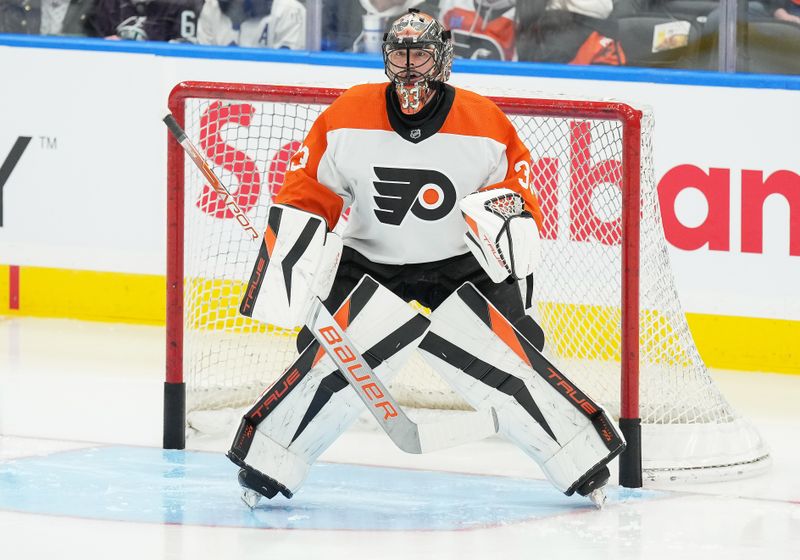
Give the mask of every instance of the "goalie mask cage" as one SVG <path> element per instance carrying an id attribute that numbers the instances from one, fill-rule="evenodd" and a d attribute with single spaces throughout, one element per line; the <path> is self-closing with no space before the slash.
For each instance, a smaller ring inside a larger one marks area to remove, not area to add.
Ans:
<path id="1" fill-rule="evenodd" d="M 514 124 L 532 154 L 531 187 L 538 196 L 545 216 L 540 267 L 534 282 L 533 314 L 546 333 L 545 353 L 575 383 L 618 418 L 629 447 L 620 459 L 620 484 L 641 487 L 642 480 L 689 479 L 713 480 L 758 472 L 769 464 L 769 455 L 756 429 L 731 408 L 712 380 L 696 348 L 677 296 L 661 221 L 652 161 L 652 114 L 618 102 L 503 97 L 493 99 Z M 294 332 L 255 322 L 238 314 L 238 306 L 260 244 L 249 239 L 173 138 L 168 139 L 167 353 L 164 420 L 164 447 L 184 448 L 187 427 L 202 431 L 211 410 L 228 410 L 227 419 L 238 421 L 242 410 L 274 381 L 295 356 Z M 305 87 L 189 82 L 177 85 L 169 97 L 170 111 L 205 156 L 259 231 L 264 231 L 270 197 L 280 188 L 289 158 L 300 146 L 317 116 L 342 90 Z M 469 409 L 417 355 L 404 367 L 390 388 L 405 406 L 439 409 Z"/>

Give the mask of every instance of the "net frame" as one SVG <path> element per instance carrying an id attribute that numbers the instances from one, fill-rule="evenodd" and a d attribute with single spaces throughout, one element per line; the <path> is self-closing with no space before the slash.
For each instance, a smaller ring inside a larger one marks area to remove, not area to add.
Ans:
<path id="1" fill-rule="evenodd" d="M 642 485 L 642 454 L 639 392 L 640 356 L 640 332 L 639 313 L 640 291 L 640 242 L 641 157 L 643 112 L 621 102 L 505 97 L 490 97 L 507 114 L 517 116 L 612 120 L 620 123 L 622 160 L 621 185 L 621 299 L 620 411 L 620 425 L 629 446 L 620 459 L 620 483 L 631 488 Z M 174 140 L 168 139 L 168 201 L 167 325 L 167 353 L 164 420 L 164 448 L 183 448 L 185 444 L 186 410 L 186 388 L 184 376 L 184 189 L 185 157 L 182 149 Z M 329 88 L 198 82 L 185 82 L 175 87 L 170 95 L 169 108 L 180 125 L 185 126 L 185 102 L 193 98 L 253 102 L 294 103 L 328 105 L 344 90 Z"/>

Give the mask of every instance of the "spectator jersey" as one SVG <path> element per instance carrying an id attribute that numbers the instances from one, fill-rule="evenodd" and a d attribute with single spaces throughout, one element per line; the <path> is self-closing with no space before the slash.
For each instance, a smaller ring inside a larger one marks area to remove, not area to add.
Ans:
<path id="1" fill-rule="evenodd" d="M 116 36 L 122 39 L 137 40 L 165 41 L 178 40 L 194 42 L 196 19 L 202 0 L 98 0 L 94 14 L 91 18 L 94 26 L 102 37 Z"/>
<path id="2" fill-rule="evenodd" d="M 574 58 L 568 62 L 574 65 L 588 65 L 592 64 L 601 65 L 626 65 L 626 56 L 620 42 L 609 37 L 603 35 L 596 31 L 591 32 L 576 53 Z"/>
<path id="3" fill-rule="evenodd" d="M 94 24 L 91 20 L 95 9 L 95 0 L 0 0 L 0 33 L 68 35 L 79 36 L 98 36 L 99 32 L 94 28 Z"/>
<path id="4" fill-rule="evenodd" d="M 451 30 L 455 56 L 461 58 L 503 60 L 515 60 L 515 11 L 513 7 L 502 10 L 493 10 L 489 7 L 482 7 L 482 3 L 474 0 L 442 0 L 440 4 L 440 19 L 445 27 Z"/>
<path id="5" fill-rule="evenodd" d="M 243 18 L 233 17 L 223 7 L 234 2 L 221 2 L 217 0 L 205 0 L 198 22 L 197 37 L 198 43 L 203 44 L 224 46 L 235 45 L 246 47 L 255 47 L 301 49 L 305 49 L 305 33 L 306 8 L 297 0 L 274 0 L 262 3 L 262 8 L 254 12 L 242 11 Z"/>
<path id="6" fill-rule="evenodd" d="M 784 0 L 779 2 L 775 9 L 782 7 L 790 14 L 796 16 L 800 17 L 800 0 Z"/>
<path id="7" fill-rule="evenodd" d="M 432 109 L 421 122 L 404 118 L 397 105 L 394 89 L 390 84 L 367 84 L 350 88 L 317 118 L 303 144 L 290 161 L 284 183 L 274 201 L 322 216 L 333 230 L 344 206 L 352 209 L 343 236 L 344 243 L 375 263 L 406 264 L 437 261 L 469 252 L 464 240 L 466 224 L 457 204 L 464 196 L 484 188 L 508 188 L 520 193 L 540 228 L 542 217 L 538 202 L 530 189 L 530 154 L 506 116 L 489 100 L 474 93 L 445 85 L 432 102 Z"/>

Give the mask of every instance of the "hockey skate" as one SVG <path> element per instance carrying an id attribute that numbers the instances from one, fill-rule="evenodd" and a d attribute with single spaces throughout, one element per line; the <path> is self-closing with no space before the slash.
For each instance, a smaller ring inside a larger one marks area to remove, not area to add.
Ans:
<path id="1" fill-rule="evenodd" d="M 251 509 L 255 509 L 263 496 L 258 492 L 249 487 L 246 482 L 247 475 L 245 469 L 240 469 L 238 476 L 238 480 L 242 489 L 241 500 Z"/>
<path id="2" fill-rule="evenodd" d="M 582 496 L 588 497 L 597 508 L 601 510 L 607 498 L 603 489 L 610 478 L 610 472 L 606 464 L 601 467 L 601 468 L 591 473 L 581 485 L 577 488 L 576 492 Z"/>
<path id="3" fill-rule="evenodd" d="M 246 465 L 240 460 L 233 460 L 239 466 L 238 481 L 242 489 L 242 500 L 252 509 L 256 507 L 263 497 L 270 499 L 276 496 L 279 492 L 287 498 L 291 498 L 292 494 L 287 488 L 275 480 Z"/>
<path id="4" fill-rule="evenodd" d="M 598 509 L 602 509 L 607 499 L 607 497 L 602 487 L 594 490 L 590 493 L 588 497 L 597 508 Z"/>

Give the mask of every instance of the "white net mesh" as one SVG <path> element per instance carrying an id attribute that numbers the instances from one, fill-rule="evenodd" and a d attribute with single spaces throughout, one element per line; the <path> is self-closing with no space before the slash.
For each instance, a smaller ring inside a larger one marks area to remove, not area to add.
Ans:
<path id="1" fill-rule="evenodd" d="M 545 218 L 541 266 L 535 277 L 534 315 L 547 335 L 545 354 L 585 391 L 614 414 L 619 414 L 621 326 L 621 239 L 623 128 L 618 120 L 526 116 L 507 112 L 532 154 L 532 175 Z M 694 344 L 676 292 L 662 228 L 652 162 L 652 116 L 645 111 L 642 123 L 641 161 L 640 356 L 640 400 L 645 468 L 655 472 L 693 472 L 714 467 L 743 472 L 742 465 L 763 465 L 767 454 L 757 433 L 731 409 L 710 378 Z M 257 324 L 236 312 L 259 245 L 246 237 L 187 158 L 185 165 L 184 364 L 189 422 L 195 412 L 247 405 L 256 398 L 295 357 L 294 332 Z M 281 183 L 286 165 L 324 106 L 300 101 L 283 103 L 188 98 L 184 126 L 190 139 L 199 147 L 259 230 L 265 229 L 269 200 Z M 466 404 L 416 355 L 390 388 L 403 405 L 431 408 L 467 408 Z"/>
<path id="2" fill-rule="evenodd" d="M 508 193 L 486 201 L 485 208 L 504 218 L 507 218 L 521 214 L 524 208 L 524 201 L 520 195 L 516 193 Z"/>

